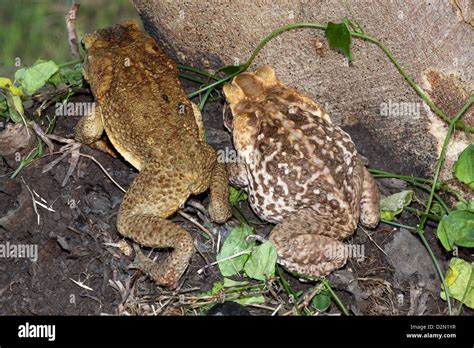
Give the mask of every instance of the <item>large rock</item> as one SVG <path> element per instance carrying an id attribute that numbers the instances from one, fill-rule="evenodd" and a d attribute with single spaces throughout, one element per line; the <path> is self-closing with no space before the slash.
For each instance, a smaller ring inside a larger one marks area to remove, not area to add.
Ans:
<path id="1" fill-rule="evenodd" d="M 371 43 L 357 39 L 353 39 L 353 61 L 349 65 L 341 54 L 329 48 L 322 31 L 317 29 L 299 29 L 286 32 L 274 39 L 261 51 L 251 68 L 267 63 L 274 68 L 282 81 L 306 93 L 326 106 L 333 120 L 350 133 L 360 152 L 370 159 L 370 166 L 406 174 L 431 175 L 445 130 L 435 115 L 425 109 L 420 99 L 381 50 Z M 178 62 L 202 68 L 214 69 L 231 64 L 239 64 L 245 61 L 263 37 L 281 25 L 299 21 L 339 22 L 349 14 L 342 1 L 281 1 L 277 3 L 270 1 L 201 1 L 131 0 L 142 18 L 146 30 L 160 42 Z M 424 88 L 429 89 L 441 108 L 453 115 L 453 111 L 460 107 L 473 89 L 472 73 L 473 69 L 472 49 L 473 27 L 472 3 L 468 0 L 444 1 L 435 0 L 430 2 L 416 2 L 394 1 L 387 2 L 361 1 L 350 1 L 352 13 L 367 33 L 381 40 L 410 75 Z M 387 116 L 382 115 L 385 106 L 405 106 L 399 103 L 409 103 L 415 112 L 397 116 L 396 111 Z M 466 143 L 461 133 L 457 138 L 448 159 L 449 166 Z M 445 78 L 460 88 L 462 93 L 445 88 L 446 83 L 436 83 Z M 472 109 L 463 119 L 474 126 Z"/>

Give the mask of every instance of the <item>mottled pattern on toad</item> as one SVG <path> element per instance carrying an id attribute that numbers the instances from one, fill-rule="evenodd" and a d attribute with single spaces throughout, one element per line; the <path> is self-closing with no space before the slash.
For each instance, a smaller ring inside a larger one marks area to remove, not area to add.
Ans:
<path id="1" fill-rule="evenodd" d="M 271 67 L 262 67 L 251 73 L 243 73 L 234 78 L 231 84 L 224 86 L 224 92 L 231 109 L 232 120 L 225 120 L 233 134 L 233 141 L 241 162 L 227 165 L 231 183 L 247 190 L 251 207 L 260 218 L 278 224 L 271 232 L 270 238 L 276 245 L 280 263 L 295 272 L 315 276 L 323 276 L 344 265 L 348 257 L 342 241 L 354 232 L 360 217 L 361 224 L 374 228 L 379 220 L 379 195 L 376 183 L 363 164 L 349 135 L 340 128 L 332 124 L 328 115 L 321 106 L 306 96 L 278 81 Z"/>
<path id="2" fill-rule="evenodd" d="M 191 194 L 199 194 L 210 188 L 211 198 L 209 213 L 214 221 L 221 223 L 229 218 L 227 173 L 223 164 L 217 163 L 217 156 L 214 149 L 204 141 L 204 129 L 199 109 L 189 101 L 177 77 L 178 72 L 175 64 L 152 38 L 140 31 L 135 21 L 122 24 L 99 30 L 84 37 L 85 48 L 87 52 L 84 67 L 84 73 L 96 100 L 95 113 L 81 119 L 75 129 L 75 136 L 78 141 L 88 144 L 97 142 L 104 130 L 116 150 L 140 172 L 125 194 L 118 213 L 117 226 L 119 232 L 144 246 L 174 249 L 169 257 L 159 266 L 138 252 L 136 265 L 151 276 L 158 285 L 174 287 L 185 270 L 193 253 L 193 239 L 186 230 L 166 219 L 183 205 Z"/>

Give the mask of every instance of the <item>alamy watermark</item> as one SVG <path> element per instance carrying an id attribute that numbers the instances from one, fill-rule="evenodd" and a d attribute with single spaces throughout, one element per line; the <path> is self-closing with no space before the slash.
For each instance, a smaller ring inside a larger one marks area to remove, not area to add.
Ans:
<path id="1" fill-rule="evenodd" d="M 401 117 L 405 118 L 418 119 L 420 116 L 420 110 L 421 102 L 397 102 L 390 100 L 387 102 L 382 102 L 380 105 L 380 115 L 386 117 Z"/>
<path id="2" fill-rule="evenodd" d="M 0 258 L 27 258 L 34 262 L 38 260 L 38 244 L 16 244 L 7 242 L 0 245 Z"/>
<path id="3" fill-rule="evenodd" d="M 95 112 L 95 102 L 67 102 L 63 103 L 55 103 L 55 112 L 56 116 L 76 116 L 93 115 Z"/>
<path id="4" fill-rule="evenodd" d="M 351 244 L 329 243 L 325 248 L 325 256 L 331 259 L 342 258 L 350 258 L 360 262 L 365 259 L 365 245 L 361 244 Z"/>

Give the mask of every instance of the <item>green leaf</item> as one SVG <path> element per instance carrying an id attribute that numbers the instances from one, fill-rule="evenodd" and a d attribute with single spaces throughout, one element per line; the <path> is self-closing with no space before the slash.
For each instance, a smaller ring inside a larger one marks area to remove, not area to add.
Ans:
<path id="1" fill-rule="evenodd" d="M 474 144 L 470 144 L 470 145 L 466 147 L 460 155 L 454 166 L 454 173 L 457 179 L 462 182 L 468 184 L 472 188 L 474 188 Z"/>
<path id="2" fill-rule="evenodd" d="M 246 281 L 236 281 L 232 279 L 228 278 L 224 278 L 223 286 L 226 288 L 231 287 L 235 287 L 247 285 L 250 283 Z"/>
<path id="3" fill-rule="evenodd" d="M 474 213 L 464 210 L 455 210 L 444 216 L 440 222 L 437 229 L 437 235 L 444 248 L 449 251 L 453 249 L 455 245 L 467 247 L 474 247 Z"/>
<path id="4" fill-rule="evenodd" d="M 430 211 L 432 214 L 440 216 L 444 215 L 444 210 L 442 206 L 439 202 L 433 202 L 431 206 Z"/>
<path id="5" fill-rule="evenodd" d="M 228 65 L 218 70 L 217 72 L 223 72 L 228 75 L 231 75 L 239 72 L 240 71 L 244 70 L 244 65 Z"/>
<path id="6" fill-rule="evenodd" d="M 22 121 L 22 116 L 24 112 L 22 102 L 20 97 L 15 95 L 11 95 L 10 93 L 6 93 L 6 99 L 11 120 L 16 123 Z"/>
<path id="7" fill-rule="evenodd" d="M 12 95 L 21 97 L 23 94 L 21 90 L 12 83 L 10 79 L 2 77 L 0 77 L 0 88 L 6 89 L 9 90 Z"/>
<path id="8" fill-rule="evenodd" d="M 265 303 L 265 299 L 263 295 L 249 295 L 245 296 L 244 294 L 244 296 L 231 300 L 242 305 L 251 304 L 261 304 Z"/>
<path id="9" fill-rule="evenodd" d="M 328 41 L 330 47 L 341 50 L 344 55 L 351 61 L 352 60 L 351 43 L 351 35 L 346 23 L 337 23 L 329 22 L 325 31 L 325 34 Z"/>
<path id="10" fill-rule="evenodd" d="M 245 273 L 251 278 L 264 281 L 268 278 L 273 276 L 275 272 L 275 267 L 277 259 L 277 253 L 275 245 L 271 241 L 267 241 L 255 248 L 249 258 L 245 264 L 244 269 Z"/>
<path id="11" fill-rule="evenodd" d="M 213 285 L 212 289 L 210 290 L 209 295 L 211 295 L 211 296 L 215 295 L 221 291 L 223 289 L 224 285 L 222 281 L 216 281 Z"/>
<path id="12" fill-rule="evenodd" d="M 226 277 L 234 275 L 240 272 L 243 268 L 245 263 L 249 257 L 250 254 L 255 245 L 255 241 L 246 241 L 246 237 L 253 233 L 253 228 L 247 225 L 243 225 L 233 229 L 225 241 L 220 252 L 217 256 L 217 262 L 227 258 L 229 259 L 218 263 L 222 275 Z M 247 252 L 242 255 L 231 257 L 242 252 Z"/>
<path id="13" fill-rule="evenodd" d="M 0 95 L 1 100 L 0 98 L 0 115 L 2 115 L 2 116 L 8 111 L 8 107 L 6 99 L 1 97 Z"/>
<path id="14" fill-rule="evenodd" d="M 72 68 L 64 68 L 60 70 L 60 75 L 63 82 L 71 86 L 72 87 L 82 87 L 84 82 L 83 77 L 82 70 L 82 66 L 83 65 L 79 64 Z"/>
<path id="15" fill-rule="evenodd" d="M 324 312 L 330 307 L 331 303 L 331 296 L 330 292 L 326 289 L 322 289 L 316 296 L 314 296 L 311 302 L 312 306 L 321 312 Z"/>
<path id="16" fill-rule="evenodd" d="M 474 200 L 470 200 L 472 201 L 462 202 L 463 201 L 457 202 L 454 206 L 454 208 L 458 210 L 465 210 L 474 213 Z"/>
<path id="17" fill-rule="evenodd" d="M 17 70 L 15 74 L 15 79 L 19 84 L 26 95 L 31 95 L 46 84 L 46 83 L 55 73 L 59 71 L 59 66 L 55 62 L 51 61 L 38 60 L 32 67 L 24 68 Z"/>
<path id="18" fill-rule="evenodd" d="M 473 267 L 470 263 L 458 258 L 453 257 L 450 262 L 449 268 L 446 274 L 445 279 L 449 294 L 452 297 L 463 303 L 470 308 L 474 308 L 474 284 Z M 440 295 L 443 300 L 447 300 L 444 290 Z"/>
<path id="19" fill-rule="evenodd" d="M 239 203 L 238 202 L 247 200 L 248 196 L 246 192 L 242 189 L 237 189 L 232 186 L 230 186 L 229 195 L 229 202 L 231 206 L 235 206 Z"/>
<path id="20" fill-rule="evenodd" d="M 386 197 L 383 197 L 380 201 L 380 215 L 381 219 L 388 220 L 390 221 L 403 210 L 403 208 L 411 203 L 413 196 L 413 190 L 405 190 Z"/>

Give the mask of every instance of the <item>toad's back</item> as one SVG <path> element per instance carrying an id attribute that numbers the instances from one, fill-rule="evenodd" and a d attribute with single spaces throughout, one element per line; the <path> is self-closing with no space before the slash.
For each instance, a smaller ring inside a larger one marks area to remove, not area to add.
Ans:
<path id="1" fill-rule="evenodd" d="M 323 109 L 311 110 L 310 106 L 303 104 L 294 97 L 291 90 L 278 88 L 273 90 L 269 89 L 267 94 L 249 104 L 241 103 L 242 112 L 255 115 L 259 125 L 259 129 L 254 140 L 252 155 L 259 157 L 248 161 L 250 196 L 250 201 L 255 210 L 268 221 L 279 222 L 286 216 L 304 208 L 310 207 L 342 224 L 348 224 L 357 219 L 357 213 L 363 176 L 360 161 L 355 147 L 348 134 L 332 124 L 323 117 L 314 116 L 318 112 L 324 113 Z"/>
<path id="2" fill-rule="evenodd" d="M 85 65 L 85 71 L 103 118 L 104 128 L 113 145 L 125 158 L 138 167 L 137 159 L 141 161 L 144 157 L 159 156 L 155 151 L 165 151 L 169 154 L 181 148 L 187 148 L 192 153 L 192 148 L 198 143 L 199 133 L 193 112 L 192 106 L 180 84 L 176 65 L 155 42 L 152 38 L 134 28 L 121 25 L 96 31 L 88 40 L 92 43 L 87 51 L 87 61 Z"/>

